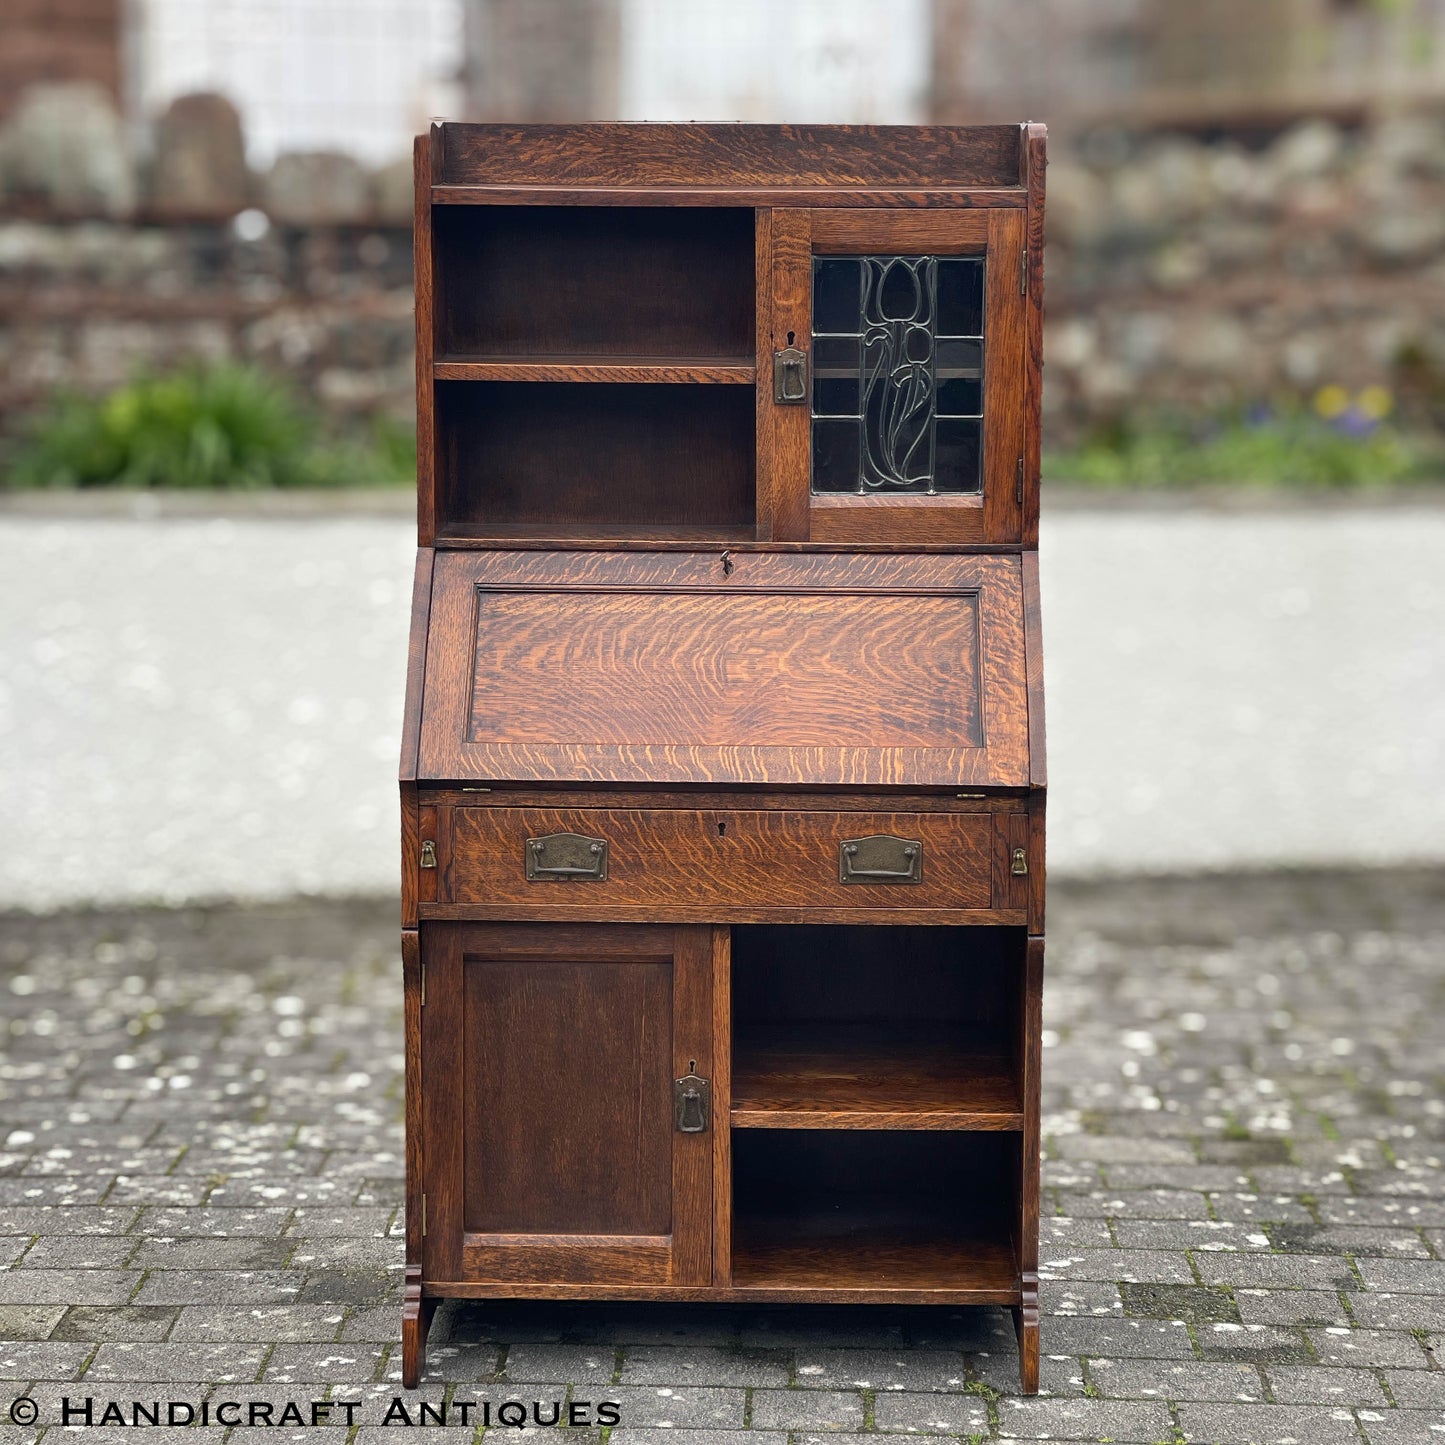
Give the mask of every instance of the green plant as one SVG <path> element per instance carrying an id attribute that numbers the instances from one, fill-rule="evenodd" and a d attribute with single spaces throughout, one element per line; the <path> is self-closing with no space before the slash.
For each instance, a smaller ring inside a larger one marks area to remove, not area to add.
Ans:
<path id="1" fill-rule="evenodd" d="M 405 427 L 386 416 L 372 419 L 366 435 L 324 443 L 315 447 L 308 458 L 309 476 L 307 484 L 317 486 L 364 486 L 414 483 L 416 475 L 416 435 L 413 427 Z"/>
<path id="2" fill-rule="evenodd" d="M 249 366 L 225 365 L 188 367 L 163 375 L 142 375 L 101 399 L 61 395 L 23 443 L 8 476 L 9 485 L 37 487 L 236 488 L 366 485 L 411 479 L 414 474 L 414 439 L 395 423 L 374 423 L 371 437 L 362 442 L 323 440 L 313 413 L 295 400 L 283 382 Z"/>
<path id="3" fill-rule="evenodd" d="M 1170 486 L 1202 484 L 1358 488 L 1437 478 L 1445 473 L 1438 447 L 1372 418 L 1347 411 L 1331 418 L 1296 409 L 1278 413 L 1261 409 L 1246 415 L 1234 415 L 1200 424 L 1168 418 L 1116 423 L 1095 433 L 1078 449 L 1049 456 L 1045 474 L 1057 480 L 1109 486 Z"/>

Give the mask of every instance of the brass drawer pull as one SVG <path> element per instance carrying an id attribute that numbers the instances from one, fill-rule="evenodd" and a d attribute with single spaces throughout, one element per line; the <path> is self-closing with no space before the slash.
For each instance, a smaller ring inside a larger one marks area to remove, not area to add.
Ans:
<path id="1" fill-rule="evenodd" d="M 606 840 L 573 833 L 556 833 L 527 840 L 524 852 L 525 874 L 528 881 L 607 880 L 608 846 Z"/>
<path id="2" fill-rule="evenodd" d="M 899 883 L 918 884 L 922 882 L 923 845 L 921 841 L 886 835 L 872 835 L 864 838 L 845 840 L 840 844 L 839 878 L 841 883 Z"/>

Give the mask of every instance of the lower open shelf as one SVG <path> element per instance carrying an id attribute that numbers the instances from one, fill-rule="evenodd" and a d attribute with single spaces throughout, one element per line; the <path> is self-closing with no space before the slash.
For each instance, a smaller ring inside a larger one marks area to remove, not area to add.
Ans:
<path id="1" fill-rule="evenodd" d="M 889 1031 L 873 1024 L 784 1025 L 740 1029 L 734 1047 L 731 1119 L 733 1128 L 822 1129 L 1015 1130 L 1022 1127 L 1023 1114 L 1017 1070 L 994 1030 L 960 1025 L 916 1026 Z"/>
<path id="2" fill-rule="evenodd" d="M 734 1225 L 731 1284 L 737 1289 L 772 1288 L 789 1291 L 867 1291 L 924 1290 L 979 1297 L 979 1302 L 1007 1304 L 1018 1298 L 1018 1283 L 1013 1248 L 1008 1238 L 960 1232 L 949 1219 L 924 1220 L 914 1216 L 880 1217 L 877 1211 L 859 1211 L 847 1215 L 791 1213 L 785 1216 L 744 1218 Z"/>
<path id="3" fill-rule="evenodd" d="M 981 1302 L 1010 1303 L 1019 1295 L 1014 1241 L 1018 1220 L 1018 1136 L 1002 1133 L 811 1130 L 737 1130 L 733 1132 L 732 1286 L 736 1289 L 823 1292 L 928 1291 Z"/>

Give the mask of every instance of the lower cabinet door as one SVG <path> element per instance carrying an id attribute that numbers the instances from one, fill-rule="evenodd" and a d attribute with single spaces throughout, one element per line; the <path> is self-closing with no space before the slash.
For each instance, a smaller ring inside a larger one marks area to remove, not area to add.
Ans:
<path id="1" fill-rule="evenodd" d="M 711 1117 L 713 929 L 707 926 L 440 924 L 423 925 L 422 1073 L 426 1275 L 432 1281 L 514 1284 L 708 1284 L 711 1278 L 713 1130 L 727 1124 Z"/>

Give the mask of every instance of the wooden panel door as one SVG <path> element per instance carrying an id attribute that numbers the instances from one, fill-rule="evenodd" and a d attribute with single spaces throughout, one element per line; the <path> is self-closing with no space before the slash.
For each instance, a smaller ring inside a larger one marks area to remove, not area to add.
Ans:
<path id="1" fill-rule="evenodd" d="M 1036 486 L 1028 438 L 1028 258 L 1025 211 L 1015 208 L 919 210 L 823 208 L 764 211 L 758 223 L 758 485 L 760 537 L 782 540 L 851 544 L 956 544 L 1017 542 L 1023 538 L 1024 502 Z M 807 353 L 807 396 L 794 404 L 774 400 L 772 357 L 786 346 Z"/>
<path id="2" fill-rule="evenodd" d="M 712 1080 L 711 999 L 713 930 L 708 926 L 424 925 L 425 995 L 422 1026 L 423 1119 L 426 1192 L 425 1270 L 428 1281 L 524 1285 L 707 1284 L 711 1275 L 713 1118 L 702 1132 L 680 1132 L 674 1110 L 674 1081 L 691 1073 Z"/>

